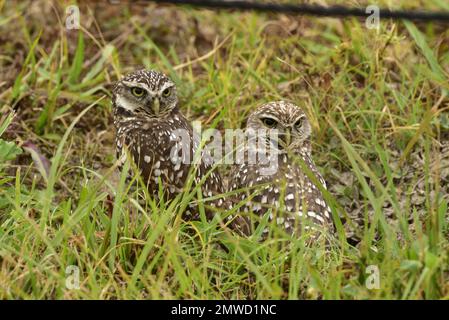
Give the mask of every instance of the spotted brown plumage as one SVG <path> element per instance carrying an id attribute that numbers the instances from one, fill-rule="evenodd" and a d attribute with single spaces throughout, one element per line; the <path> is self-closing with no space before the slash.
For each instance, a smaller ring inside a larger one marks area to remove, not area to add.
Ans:
<path id="1" fill-rule="evenodd" d="M 117 82 L 113 90 L 113 109 L 114 123 L 116 130 L 116 152 L 121 166 L 125 163 L 128 153 L 139 169 L 150 194 L 157 198 L 160 184 L 162 185 L 165 199 L 172 199 L 185 189 L 189 171 L 194 166 L 193 186 L 201 183 L 201 190 L 204 198 L 215 196 L 224 192 L 222 180 L 218 172 L 211 171 L 213 164 L 208 153 L 203 150 L 197 165 L 192 163 L 199 146 L 199 140 L 194 133 L 191 125 L 179 110 L 175 84 L 164 74 L 151 70 L 140 70 L 126 76 Z M 186 211 L 185 217 L 191 219 L 199 218 L 197 207 L 193 202 Z M 205 203 L 215 207 L 223 205 L 223 199 L 219 199 Z"/>
<path id="2" fill-rule="evenodd" d="M 234 205 L 240 204 L 239 214 L 257 226 L 258 222 L 251 218 L 251 213 L 260 216 L 268 215 L 268 221 L 272 221 L 288 233 L 294 235 L 301 235 L 303 230 L 321 230 L 333 232 L 334 228 L 330 209 L 319 189 L 303 168 L 306 167 L 325 189 L 326 183 L 314 164 L 311 155 L 311 145 L 310 141 L 311 129 L 310 123 L 302 109 L 291 103 L 281 101 L 265 104 L 256 109 L 248 118 L 246 132 L 263 132 L 259 130 L 276 133 L 272 136 L 265 135 L 262 140 L 269 155 L 268 159 L 264 165 L 250 158 L 255 154 L 248 142 L 243 147 L 244 157 L 242 163 L 234 165 L 230 176 L 229 191 L 233 192 L 237 191 L 233 201 Z M 270 230 L 269 225 L 262 231 L 265 238 Z M 260 135 L 255 135 L 256 139 L 261 139 Z M 261 147 L 255 144 L 258 151 Z"/>

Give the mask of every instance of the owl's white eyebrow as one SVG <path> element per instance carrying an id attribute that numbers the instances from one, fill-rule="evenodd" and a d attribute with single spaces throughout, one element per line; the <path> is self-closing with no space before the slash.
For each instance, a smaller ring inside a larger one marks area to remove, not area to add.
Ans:
<path id="1" fill-rule="evenodd" d="M 262 114 L 258 117 L 261 118 L 269 118 L 277 121 L 278 123 L 279 121 L 280 120 L 276 117 L 270 114 Z"/>
<path id="2" fill-rule="evenodd" d="M 123 81 L 124 84 L 129 87 L 137 87 L 141 88 L 145 90 L 149 93 L 153 93 L 147 85 L 143 83 L 137 82 L 133 82 Z"/>
<path id="3" fill-rule="evenodd" d="M 303 119 L 307 117 L 305 115 L 301 115 L 299 116 L 292 122 L 295 123 L 301 119 Z"/>
<path id="4" fill-rule="evenodd" d="M 161 92 L 166 89 L 172 87 L 174 87 L 175 84 L 172 82 L 168 82 L 164 84 L 159 91 L 160 92 Z"/>

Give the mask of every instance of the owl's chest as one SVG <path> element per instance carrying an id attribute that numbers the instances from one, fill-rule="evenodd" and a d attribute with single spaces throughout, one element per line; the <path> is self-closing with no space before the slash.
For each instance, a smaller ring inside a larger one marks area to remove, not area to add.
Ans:
<path id="1" fill-rule="evenodd" d="M 174 143 L 170 139 L 170 130 L 164 130 L 156 131 L 151 128 L 147 130 L 130 125 L 126 128 L 120 128 L 117 130 L 116 141 L 116 145 L 117 157 L 121 159 L 122 165 L 128 154 L 132 154 L 134 162 L 139 163 L 139 159 L 142 158 L 143 162 L 150 164 L 158 156 L 164 156 L 169 153 Z"/>
<path id="2" fill-rule="evenodd" d="M 171 193 L 175 193 L 177 189 L 182 187 L 188 172 L 188 161 L 187 157 L 190 156 L 191 132 L 187 126 L 177 125 L 173 122 L 165 121 L 167 122 L 147 123 L 130 123 L 117 129 L 116 142 L 117 156 L 122 166 L 130 155 L 134 163 L 139 169 L 150 191 L 157 191 L 160 182 Z"/>
<path id="3" fill-rule="evenodd" d="M 259 163 L 253 164 L 246 163 L 240 166 L 233 179 L 231 189 L 236 189 L 244 187 L 254 190 L 261 189 L 255 197 L 255 200 L 265 204 L 277 206 L 282 202 L 288 205 L 288 210 L 297 206 L 297 201 L 301 202 L 308 193 L 318 191 L 318 190 L 311 177 L 315 177 L 320 183 L 324 184 L 324 181 L 319 173 L 313 165 L 311 158 L 306 155 L 298 155 L 293 157 L 282 154 L 268 162 L 263 164 Z"/>
<path id="4" fill-rule="evenodd" d="M 277 185 L 283 183 L 295 184 L 299 186 L 304 183 L 305 176 L 301 167 L 285 154 L 282 154 L 278 156 L 267 158 L 262 163 L 258 158 L 254 164 L 249 160 L 242 164 L 237 172 L 236 176 L 243 185 L 252 186 L 254 185 L 268 183 Z M 302 161 L 308 167 L 307 163 L 302 158 L 298 161 Z"/>

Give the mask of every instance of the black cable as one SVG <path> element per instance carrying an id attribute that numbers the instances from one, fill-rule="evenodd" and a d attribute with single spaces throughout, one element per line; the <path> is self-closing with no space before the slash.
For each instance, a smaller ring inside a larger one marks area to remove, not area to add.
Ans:
<path id="1" fill-rule="evenodd" d="M 273 12 L 294 15 L 299 14 L 332 17 L 352 16 L 368 18 L 373 12 L 367 12 L 365 8 L 351 8 L 337 5 L 325 7 L 326 6 L 303 4 L 286 4 L 268 3 L 252 1 L 233 1 L 211 0 L 151 0 L 141 1 L 143 0 L 134 2 L 153 2 L 161 4 L 166 4 L 187 5 L 200 8 L 219 9 L 233 9 L 241 11 Z M 449 23 L 449 12 L 399 10 L 379 9 L 379 18 L 382 19 L 388 18 L 420 21 Z"/>

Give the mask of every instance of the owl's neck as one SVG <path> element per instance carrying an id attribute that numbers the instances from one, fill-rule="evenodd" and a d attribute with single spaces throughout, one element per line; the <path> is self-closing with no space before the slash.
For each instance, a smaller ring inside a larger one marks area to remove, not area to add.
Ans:
<path id="1" fill-rule="evenodd" d="M 168 112 L 161 113 L 157 115 L 158 116 L 139 112 L 134 112 L 119 106 L 114 105 L 113 112 L 113 121 L 115 126 L 117 127 L 125 123 L 133 122 L 134 123 L 139 122 L 146 123 L 154 121 L 157 122 L 166 120 L 173 117 L 175 115 L 182 116 L 179 111 L 177 107 L 173 109 Z"/>

